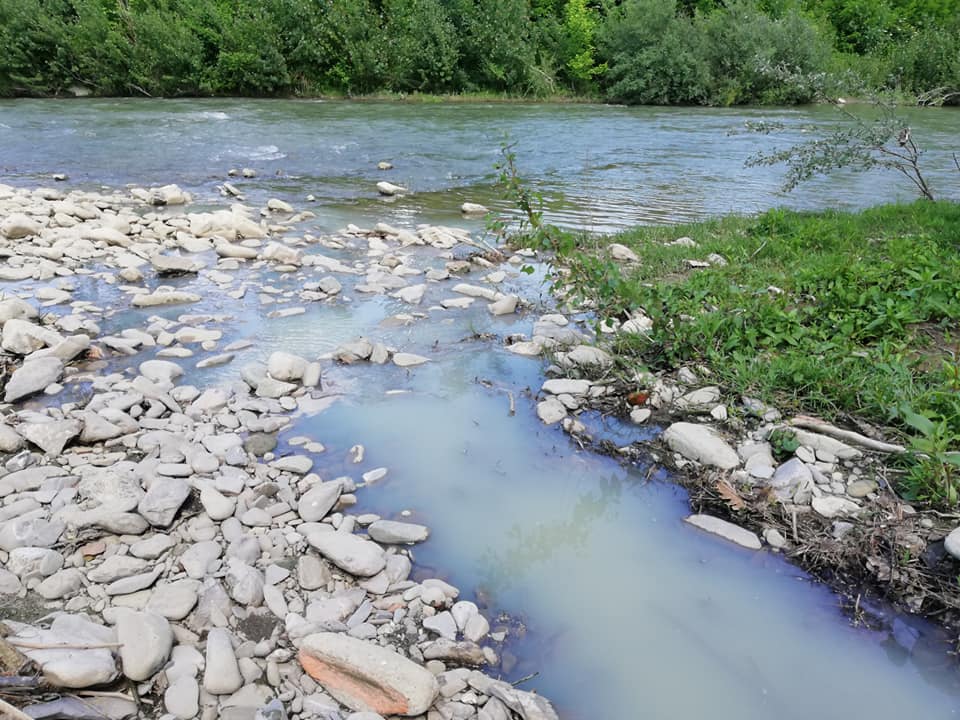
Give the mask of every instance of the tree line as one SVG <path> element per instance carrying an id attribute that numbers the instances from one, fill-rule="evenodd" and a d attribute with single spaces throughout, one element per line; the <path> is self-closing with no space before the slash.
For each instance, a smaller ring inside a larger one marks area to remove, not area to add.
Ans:
<path id="1" fill-rule="evenodd" d="M 531 98 L 568 95 L 639 104 L 684 104 L 803 103 L 822 98 L 893 90 L 910 96 L 953 97 L 960 89 L 960 2 L 951 0 L 269 0 L 0 0 L 0 96 L 59 95 L 84 90 L 101 95 L 193 96 L 198 95 L 306 96 L 326 94 L 419 93 L 499 93 Z"/>

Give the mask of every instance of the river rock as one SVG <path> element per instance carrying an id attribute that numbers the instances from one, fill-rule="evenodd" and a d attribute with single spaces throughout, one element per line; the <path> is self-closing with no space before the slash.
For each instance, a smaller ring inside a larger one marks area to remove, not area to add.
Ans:
<path id="1" fill-rule="evenodd" d="M 464 202 L 460 208 L 462 214 L 467 215 L 483 215 L 489 212 L 488 208 L 481 204 L 469 202 Z"/>
<path id="2" fill-rule="evenodd" d="M 551 425 L 561 421 L 566 417 L 567 413 L 566 408 L 560 400 L 552 397 L 538 403 L 536 410 L 538 417 L 547 425 Z"/>
<path id="3" fill-rule="evenodd" d="M 322 685 L 326 691 L 351 710 L 409 717 L 425 714 L 436 698 L 439 691 L 437 680 L 428 670 L 391 650 L 341 634 L 319 633 L 304 637 L 298 658 L 305 671 Z"/>
<path id="4" fill-rule="evenodd" d="M 187 616 L 196 604 L 198 599 L 199 582 L 191 579 L 183 579 L 168 583 L 162 583 L 154 589 L 147 604 L 146 609 L 170 620 L 181 620 Z"/>
<path id="5" fill-rule="evenodd" d="M 766 483 L 773 489 L 778 498 L 785 500 L 793 497 L 797 490 L 810 486 L 813 482 L 813 477 L 810 469 L 800 458 L 793 458 L 777 467 L 772 476 Z"/>
<path id="6" fill-rule="evenodd" d="M 429 362 L 428 358 L 412 353 L 401 352 L 394 354 L 393 359 L 394 364 L 401 368 L 412 367 Z"/>
<path id="7" fill-rule="evenodd" d="M 198 302 L 202 299 L 198 294 L 185 291 L 162 291 L 158 290 L 150 294 L 143 294 L 137 295 L 133 298 L 132 303 L 135 307 L 150 307 L 174 304 L 182 304 Z"/>
<path id="8" fill-rule="evenodd" d="M 273 379 L 283 381 L 300 381 L 307 369 L 308 361 L 303 358 L 293 354 L 279 351 L 271 354 L 268 360 L 267 367 L 267 371 Z"/>
<path id="9" fill-rule="evenodd" d="M 589 393 L 591 386 L 590 381 L 586 380 L 558 378 L 548 380 L 543 383 L 541 389 L 543 392 L 555 395 L 567 394 L 574 396 L 582 396 Z"/>
<path id="10" fill-rule="evenodd" d="M 150 259 L 151 264 L 159 275 L 174 275 L 190 273 L 196 273 L 200 270 L 202 266 L 189 258 L 177 255 L 171 255 L 155 254 Z"/>
<path id="11" fill-rule="evenodd" d="M 118 641 L 121 645 L 120 652 L 123 674 L 130 679 L 139 682 L 149 679 L 165 664 L 170 654 L 173 643 L 173 633 L 166 618 L 152 612 L 136 612 L 122 608 L 118 608 L 116 629 Z"/>
<path id="12" fill-rule="evenodd" d="M 207 638 L 205 662 L 205 670 L 203 680 L 203 689 L 212 694 L 217 695 L 228 694 L 238 691 L 243 684 L 243 680 L 231 642 L 229 630 L 221 628 L 214 628 L 209 631 Z"/>
<path id="13" fill-rule="evenodd" d="M 508 295 L 497 300 L 488 305 L 488 311 L 495 316 L 500 316 L 515 313 L 519 303 L 519 298 L 515 295 Z"/>
<path id="14" fill-rule="evenodd" d="M 407 192 L 406 188 L 384 181 L 380 181 L 376 186 L 379 193 L 385 196 L 393 196 Z"/>
<path id="15" fill-rule="evenodd" d="M 199 711 L 199 686 L 195 678 L 188 675 L 178 677 L 166 690 L 164 694 L 164 705 L 167 711 L 180 720 L 189 720 L 197 715 Z"/>
<path id="16" fill-rule="evenodd" d="M 304 475 L 309 472 L 313 465 L 313 461 L 309 457 L 301 455 L 290 455 L 271 462 L 270 466 L 278 470 Z"/>
<path id="17" fill-rule="evenodd" d="M 150 564 L 145 560 L 123 555 L 112 555 L 100 564 L 90 569 L 86 574 L 89 581 L 99 583 L 111 583 L 119 579 L 132 576 L 146 571 Z"/>
<path id="18" fill-rule="evenodd" d="M 154 383 L 171 383 L 184 374 L 183 368 L 179 365 L 170 361 L 153 359 L 142 362 L 139 367 L 140 374 L 146 377 Z"/>
<path id="19" fill-rule="evenodd" d="M 482 649 L 476 643 L 469 641 L 454 642 L 446 638 L 439 638 L 424 649 L 423 655 L 426 660 L 439 660 L 451 662 L 463 665 L 478 666 L 486 665 L 488 661 Z"/>
<path id="20" fill-rule="evenodd" d="M 302 555 L 298 558 L 297 567 L 297 581 L 300 587 L 304 590 L 313 590 L 325 587 L 332 577 L 329 569 L 325 563 L 319 558 L 313 555 Z"/>
<path id="21" fill-rule="evenodd" d="M 815 512 L 825 518 L 832 518 L 840 516 L 856 516 L 861 510 L 860 506 L 854 502 L 845 498 L 833 496 L 814 497 L 811 502 L 811 506 Z"/>
<path id="22" fill-rule="evenodd" d="M 64 561 L 63 557 L 60 553 L 50 549 L 34 547 L 19 547 L 10 551 L 6 565 L 6 569 L 23 579 L 30 577 L 46 577 L 58 571 L 62 568 Z"/>
<path id="23" fill-rule="evenodd" d="M 385 554 L 382 548 L 372 541 L 350 534 L 316 529 L 308 524 L 297 527 L 299 532 L 305 535 L 310 545 L 341 569 L 355 576 L 362 577 L 370 577 L 382 571 L 386 564 Z"/>
<path id="24" fill-rule="evenodd" d="M 634 251 L 624 245 L 617 243 L 612 243 L 607 246 L 608 252 L 613 259 L 622 262 L 637 263 L 641 260 Z"/>
<path id="25" fill-rule="evenodd" d="M 172 522 L 177 512 L 189 496 L 191 491 L 190 485 L 181 479 L 176 477 L 156 476 L 150 486 L 148 490 L 137 506 L 139 514 L 152 525 L 158 527 L 168 527 Z"/>
<path id="26" fill-rule="evenodd" d="M 40 448 L 51 457 L 59 457 L 68 443 L 81 432 L 82 424 L 79 420 L 55 420 L 48 422 L 39 422 L 20 425 L 18 429 L 21 435 L 30 442 Z"/>
<path id="27" fill-rule="evenodd" d="M 960 560 L 960 526 L 951 531 L 944 539 L 944 547 L 947 553 L 956 559 Z"/>
<path id="28" fill-rule="evenodd" d="M 0 452 L 12 454 L 20 450 L 24 445 L 24 439 L 15 430 L 5 423 L 0 420 Z"/>
<path id="29" fill-rule="evenodd" d="M 418 524 L 385 520 L 377 520 L 368 527 L 368 533 L 373 540 L 386 544 L 413 544 L 425 541 L 429 535 L 429 529 L 425 526 Z"/>
<path id="30" fill-rule="evenodd" d="M 50 547 L 58 541 L 65 528 L 64 522 L 56 520 L 50 521 L 40 517 L 26 517 L 11 519 L 0 524 L 0 549 L 10 552 L 17 547 L 36 547 L 45 548 Z"/>
<path id="31" fill-rule="evenodd" d="M 0 234 L 6 238 L 12 240 L 16 240 L 37 235 L 41 232 L 42 228 L 40 224 L 30 217 L 22 213 L 12 213 L 5 218 L 0 224 Z"/>
<path id="32" fill-rule="evenodd" d="M 671 449 L 688 459 L 695 460 L 705 465 L 714 466 L 723 469 L 731 469 L 739 466 L 740 460 L 737 454 L 719 435 L 716 431 L 707 426 L 684 422 L 673 423 L 664 433 L 663 438 Z"/>
<path id="33" fill-rule="evenodd" d="M 107 647 L 87 649 L 24 649 L 23 653 L 41 667 L 45 678 L 53 687 L 72 688 L 83 688 L 108 682 L 114 679 L 117 673 L 112 653 Z M 77 615 L 62 614 L 55 617 L 49 630 L 30 627 L 17 636 L 25 642 L 54 645 L 59 644 L 84 645 L 110 644 L 116 642 L 116 635 L 110 628 L 97 624 Z"/>
<path id="34" fill-rule="evenodd" d="M 444 611 L 433 616 L 425 617 L 422 622 L 424 628 L 455 642 L 458 628 L 455 620 L 449 611 Z"/>
<path id="35" fill-rule="evenodd" d="M 317 483 L 301 496 L 297 508 L 299 514 L 305 522 L 319 522 L 327 515 L 337 502 L 342 492 L 342 485 L 338 482 L 328 482 L 326 483 Z"/>
<path id="36" fill-rule="evenodd" d="M 225 496 L 216 489 L 210 486 L 204 486 L 200 493 L 200 501 L 208 515 L 213 521 L 221 521 L 233 515 L 236 507 L 236 502 L 233 498 L 229 498 Z"/>
<path id="37" fill-rule="evenodd" d="M 25 320 L 15 318 L 7 321 L 3 326 L 1 346 L 9 352 L 21 355 L 28 355 L 45 347 L 57 345 L 63 338 L 57 333 L 47 328 Z"/>
<path id="38" fill-rule="evenodd" d="M 59 380 L 63 376 L 64 364 L 60 359 L 55 357 L 44 357 L 26 362 L 12 374 L 6 385 L 4 402 L 12 402 L 41 391 L 49 385 Z"/>
<path id="39" fill-rule="evenodd" d="M 686 517 L 686 522 L 710 533 L 717 535 L 748 549 L 759 550 L 762 546 L 759 538 L 756 534 L 727 521 L 713 516 L 702 514 L 696 514 Z"/>
<path id="40" fill-rule="evenodd" d="M 44 580 L 35 588 L 36 593 L 47 600 L 55 600 L 74 595 L 83 585 L 83 575 L 77 568 L 69 568 L 55 573 Z"/>

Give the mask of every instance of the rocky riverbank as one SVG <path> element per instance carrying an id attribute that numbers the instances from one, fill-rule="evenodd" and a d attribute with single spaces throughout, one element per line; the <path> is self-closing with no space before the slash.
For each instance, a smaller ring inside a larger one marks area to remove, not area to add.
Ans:
<path id="1" fill-rule="evenodd" d="M 558 717 L 546 699 L 498 679 L 502 645 L 510 633 L 439 577 L 414 582 L 412 547 L 429 536 L 426 526 L 351 511 L 359 493 L 386 473 L 383 468 L 327 479 L 313 472 L 323 439 L 294 434 L 297 416 L 319 411 L 335 399 L 322 380 L 331 365 L 366 361 L 409 369 L 430 361 L 425 355 L 363 337 L 321 357 L 305 358 L 277 349 L 262 363 L 242 362 L 253 341 L 225 338 L 226 312 L 190 312 L 200 302 L 228 306 L 251 292 L 272 319 L 302 314 L 309 303 L 341 303 L 345 292 L 390 295 L 412 308 L 394 321 L 415 322 L 425 294 L 445 293 L 438 306 L 452 311 L 486 301 L 493 316 L 512 314 L 523 305 L 517 296 L 496 290 L 521 257 L 497 267 L 480 256 L 456 260 L 451 249 L 475 246 L 465 232 L 444 227 L 349 229 L 333 237 L 313 237 L 298 228 L 313 216 L 274 199 L 259 209 L 238 205 L 206 212 L 187 212 L 191 197 L 175 186 L 106 193 L 0 187 L 0 264 L 3 379 L 0 490 L 0 666 L 2 710 L 15 717 L 295 718 L 372 720 L 384 716 L 539 720 Z M 237 364 L 229 382 L 207 387 L 186 381 L 196 370 Z M 344 461 L 360 469 L 365 449 L 357 444 Z M 336 256 L 344 249 L 362 252 L 364 260 Z M 482 274 L 476 283 L 461 282 L 460 275 Z"/>
<path id="2" fill-rule="evenodd" d="M 692 511 L 688 523 L 751 550 L 779 552 L 838 591 L 854 622 L 886 627 L 889 607 L 928 618 L 945 627 L 953 639 L 960 630 L 960 594 L 956 585 L 960 564 L 960 535 L 956 515 L 905 500 L 896 490 L 909 450 L 876 425 L 861 421 L 856 431 L 807 415 L 789 416 L 755 398 L 736 394 L 723 387 L 705 364 L 691 365 L 653 373 L 638 367 L 635 358 L 618 356 L 617 348 L 647 341 L 655 322 L 639 309 L 626 320 L 601 324 L 599 336 L 576 328 L 563 314 L 545 318 L 536 325 L 532 339 L 519 339 L 510 349 L 521 354 L 542 355 L 553 361 L 539 395 L 537 414 L 546 425 L 558 423 L 582 444 L 630 462 L 655 462 L 674 470 L 674 478 L 690 491 Z M 625 422 L 658 428 L 654 440 L 616 446 L 601 437 L 592 438 L 581 416 L 594 412 L 621 417 Z M 689 270 L 727 265 L 724 257 L 699 251 L 697 243 L 686 237 L 666 243 L 685 248 Z M 625 266 L 638 266 L 642 259 L 630 248 L 614 243 L 602 250 L 610 259 Z M 683 323 L 690 318 L 676 317 L 666 322 Z"/>

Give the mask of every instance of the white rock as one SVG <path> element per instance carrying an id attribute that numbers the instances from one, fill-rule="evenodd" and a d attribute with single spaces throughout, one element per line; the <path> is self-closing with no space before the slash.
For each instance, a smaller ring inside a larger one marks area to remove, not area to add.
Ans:
<path id="1" fill-rule="evenodd" d="M 158 476 L 152 482 L 147 492 L 138 504 L 138 511 L 152 526 L 167 527 L 172 523 L 177 512 L 189 496 L 191 491 L 191 486 L 179 478 Z"/>
<path id="2" fill-rule="evenodd" d="M 64 368 L 63 362 L 59 358 L 53 357 L 44 357 L 26 362 L 12 374 L 6 385 L 4 402 L 12 402 L 41 391 L 49 385 L 57 381 L 62 377 Z"/>
<path id="3" fill-rule="evenodd" d="M 425 526 L 419 524 L 384 520 L 377 520 L 368 527 L 368 533 L 373 540 L 386 544 L 412 544 L 425 541 L 429 535 L 429 529 Z"/>
<path id="4" fill-rule="evenodd" d="M 203 680 L 203 689 L 214 695 L 229 694 L 238 691 L 243 684 L 243 680 L 231 642 L 229 630 L 221 628 L 213 628 L 208 632 L 205 661 L 205 670 Z"/>
<path id="5" fill-rule="evenodd" d="M 557 398 L 549 398 L 537 404 L 537 414 L 541 421 L 547 425 L 551 425 L 561 421 L 567 416 L 567 408 Z"/>
<path id="6" fill-rule="evenodd" d="M 26 439 L 41 449 L 51 457 L 58 457 L 69 442 L 79 434 L 83 426 L 78 420 L 55 420 L 48 422 L 39 422 L 19 425 L 18 431 Z"/>
<path id="7" fill-rule="evenodd" d="M 338 482 L 328 482 L 326 483 L 317 483 L 301 496 L 297 510 L 302 519 L 307 522 L 319 522 L 327 515 L 337 502 L 341 494 L 342 485 Z"/>
<path id="8" fill-rule="evenodd" d="M 946 552 L 956 559 L 960 559 L 960 528 L 956 528 L 947 535 L 944 540 L 944 545 Z"/>
<path id="9" fill-rule="evenodd" d="M 824 496 L 820 497 L 814 497 L 811 502 L 812 509 L 824 518 L 832 518 L 840 516 L 856 516 L 860 511 L 861 507 L 854 502 L 845 498 L 834 496 Z"/>
<path id="10" fill-rule="evenodd" d="M 515 313 L 519 303 L 519 298 L 515 295 L 508 295 L 497 300 L 488 305 L 488 309 L 491 314 L 495 316 L 500 316 Z"/>
<path id="11" fill-rule="evenodd" d="M 166 690 L 164 694 L 164 703 L 166 710 L 180 720 L 192 720 L 199 712 L 199 686 L 195 678 L 185 675 L 177 678 Z"/>
<path id="12" fill-rule="evenodd" d="M 297 528 L 305 536 L 312 547 L 342 570 L 359 577 L 369 577 L 375 575 L 385 568 L 386 562 L 385 554 L 382 548 L 373 542 L 351 534 L 318 530 L 302 525 Z"/>
<path id="13" fill-rule="evenodd" d="M 380 181 L 376 186 L 379 193 L 385 196 L 393 196 L 407 192 L 406 188 L 384 181 Z"/>
<path id="14" fill-rule="evenodd" d="M 268 360 L 267 370 L 271 377 L 280 381 L 300 381 L 307 369 L 308 361 L 303 358 L 293 354 L 278 351 L 271 354 Z"/>
<path id="15" fill-rule="evenodd" d="M 612 243 L 607 247 L 612 259 L 623 262 L 639 262 L 640 259 L 633 250 L 619 243 Z"/>
<path id="16" fill-rule="evenodd" d="M 718 467 L 724 469 L 731 469 L 739 466 L 740 460 L 737 454 L 719 435 L 716 431 L 707 426 L 683 422 L 673 423 L 664 433 L 663 438 L 671 449 L 686 458 L 698 461 L 703 464 Z"/>
<path id="17" fill-rule="evenodd" d="M 5 218 L 0 224 L 0 234 L 6 238 L 12 240 L 16 240 L 40 234 L 42 228 L 40 224 L 25 214 L 19 213 L 12 213 Z"/>
<path id="18" fill-rule="evenodd" d="M 130 679 L 139 682 L 149 679 L 163 667 L 169 657 L 173 642 L 173 633 L 166 618 L 151 612 L 136 612 L 124 609 L 118 609 L 116 629 L 118 640 L 121 644 L 120 653 L 124 675 Z"/>
<path id="19" fill-rule="evenodd" d="M 394 364 L 401 368 L 417 366 L 429 362 L 429 359 L 425 357 L 411 353 L 402 353 L 395 353 L 393 357 Z"/>
<path id="20" fill-rule="evenodd" d="M 713 534 L 718 535 L 730 541 L 749 549 L 759 550 L 762 544 L 756 534 L 722 519 L 703 514 L 694 514 L 685 519 L 688 523 Z"/>

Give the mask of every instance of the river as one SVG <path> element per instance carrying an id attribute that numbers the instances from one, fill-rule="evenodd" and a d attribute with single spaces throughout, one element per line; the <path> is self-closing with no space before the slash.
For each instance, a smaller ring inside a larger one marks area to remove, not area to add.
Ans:
<path id="1" fill-rule="evenodd" d="M 496 628 L 501 611 L 517 637 L 508 647 L 516 662 L 508 674 L 553 699 L 565 720 L 704 717 L 726 719 L 955 717 L 960 700 L 960 675 L 934 630 L 913 619 L 888 615 L 890 630 L 874 631 L 852 626 L 835 596 L 773 553 L 744 551 L 685 526 L 686 495 L 662 475 L 583 452 L 558 429 L 541 426 L 526 388 L 536 391 L 543 379 L 541 362 L 512 355 L 478 336 L 530 332 L 535 313 L 494 319 L 481 307 L 454 314 L 426 310 L 442 297 L 430 288 L 421 309 L 430 319 L 405 326 L 381 324 L 390 316 L 411 309 L 394 298 L 358 294 L 345 282 L 349 304 L 313 304 L 304 315 L 270 320 L 252 292 L 240 303 L 214 296 L 214 285 L 200 278 L 206 309 L 230 312 L 229 338 L 250 337 L 257 344 L 245 360 L 265 357 L 276 348 L 314 357 L 362 334 L 429 356 L 433 362 L 409 372 L 390 367 L 353 366 L 329 369 L 324 382 L 343 396 L 332 408 L 300 420 L 288 436 L 306 432 L 326 445 L 317 469 L 326 478 L 386 466 L 387 477 L 360 493 L 360 510 L 395 516 L 400 509 L 432 528 L 431 539 L 414 551 L 418 566 L 447 577 L 484 608 Z M 406 228 L 425 222 L 463 225 L 457 208 L 465 199 L 506 210 L 492 185 L 503 138 L 515 144 L 519 169 L 546 198 L 548 218 L 571 227 L 606 232 L 642 223 L 679 223 L 731 212 L 749 213 L 780 204 L 801 208 L 854 207 L 913 197 L 905 183 L 890 173 L 843 174 L 784 196 L 778 191 L 780 168 L 743 168 L 750 154 L 802 137 L 839 119 L 834 108 L 774 110 L 635 109 L 584 105 L 450 105 L 244 100 L 0 101 L 0 182 L 23 185 L 51 184 L 51 173 L 69 174 L 68 186 L 89 187 L 178 183 L 205 204 L 223 203 L 215 191 L 230 168 L 253 167 L 258 177 L 234 181 L 253 205 L 275 196 L 318 215 L 306 226 L 316 234 L 383 221 Z M 926 148 L 930 182 L 948 195 L 959 187 L 949 154 L 960 130 L 958 111 L 911 112 L 915 136 Z M 591 428 L 627 443 L 655 432 L 588 417 Z M 782 121 L 789 130 L 782 138 L 743 132 L 746 120 Z M 236 378 L 235 365 L 190 372 L 197 385 Z M 410 187 L 414 194 L 390 201 L 378 197 L 373 185 L 382 179 Z M 366 461 L 357 469 L 343 459 L 356 442 L 366 446 Z M 539 288 L 518 277 L 508 282 L 535 299 Z M 517 415 L 509 416 L 506 390 L 517 397 Z M 395 164 L 389 173 L 376 170 L 381 159 Z"/>

